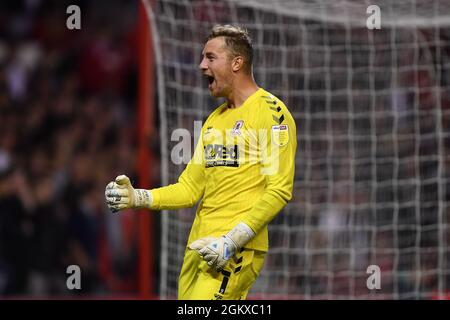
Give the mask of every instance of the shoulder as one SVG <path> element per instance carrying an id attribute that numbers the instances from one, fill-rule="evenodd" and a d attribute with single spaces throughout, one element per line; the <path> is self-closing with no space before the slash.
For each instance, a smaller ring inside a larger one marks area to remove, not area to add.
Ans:
<path id="1" fill-rule="evenodd" d="M 223 109 L 227 107 L 227 102 L 225 102 L 223 103 L 217 107 L 216 108 L 216 109 L 212 111 L 206 119 L 204 123 L 204 125 L 205 125 L 213 119 L 219 114 L 221 113 Z"/>
<path id="2" fill-rule="evenodd" d="M 265 127 L 270 127 L 285 124 L 295 127 L 295 122 L 287 106 L 283 102 L 283 101 L 274 95 L 267 91 L 263 90 L 258 98 L 258 103 L 254 106 L 257 108 L 256 113 L 260 119 L 261 125 Z"/>

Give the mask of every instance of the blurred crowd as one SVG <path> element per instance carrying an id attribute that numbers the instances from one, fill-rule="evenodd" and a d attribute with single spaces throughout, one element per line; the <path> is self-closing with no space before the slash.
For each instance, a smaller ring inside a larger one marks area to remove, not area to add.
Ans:
<path id="1" fill-rule="evenodd" d="M 137 2 L 119 1 L 23 1 L 4 1 L 0 5 L 0 296 L 37 295 L 68 295 L 66 267 L 73 264 L 80 266 L 82 273 L 82 293 L 89 294 L 118 292 L 125 293 L 136 293 L 136 248 L 134 215 L 109 215 L 103 197 L 104 186 L 120 172 L 126 173 L 135 179 L 136 128 L 135 128 L 137 56 L 136 30 Z M 77 3 L 81 9 L 81 30 L 66 29 L 66 7 Z"/>

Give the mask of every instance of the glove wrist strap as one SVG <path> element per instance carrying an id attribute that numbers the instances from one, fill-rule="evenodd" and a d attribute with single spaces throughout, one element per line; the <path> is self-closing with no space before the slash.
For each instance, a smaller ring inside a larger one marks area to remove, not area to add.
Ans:
<path id="1" fill-rule="evenodd" d="M 227 237 L 233 241 L 237 248 L 237 249 L 241 249 L 243 247 L 251 240 L 255 237 L 255 234 L 253 230 L 246 224 L 242 222 L 240 222 L 240 223 L 227 233 L 226 236 Z"/>
<path id="2" fill-rule="evenodd" d="M 137 208 L 150 208 L 152 204 L 153 199 L 150 191 L 145 189 L 134 189 L 134 207 Z"/>

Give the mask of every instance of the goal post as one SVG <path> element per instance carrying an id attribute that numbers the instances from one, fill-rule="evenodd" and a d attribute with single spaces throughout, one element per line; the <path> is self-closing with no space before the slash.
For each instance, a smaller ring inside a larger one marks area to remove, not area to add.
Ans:
<path id="1" fill-rule="evenodd" d="M 162 184 L 175 183 L 185 164 L 175 164 L 171 152 L 178 142 L 171 139 L 173 131 L 181 127 L 194 133 L 194 121 L 203 121 L 220 102 L 211 98 L 198 67 L 204 40 L 214 24 L 238 24 L 248 29 L 254 41 L 254 71 L 257 84 L 284 100 L 298 125 L 298 146 L 293 198 L 269 226 L 269 252 L 262 272 L 248 298 L 283 299 L 424 299 L 443 298 L 450 290 L 450 179 L 450 0 L 351 1 L 299 0 L 241 0 L 217 1 L 157 0 L 152 8 L 146 5 L 152 28 L 156 63 L 158 104 L 160 121 Z M 162 213 L 162 224 L 160 296 L 164 299 L 176 298 L 178 278 L 188 234 L 195 214 L 195 208 Z M 380 29 L 369 29 L 366 23 L 372 12 L 366 9 L 375 3 L 380 10 Z M 370 281 L 377 271 L 378 266 L 380 273 L 379 283 Z"/>

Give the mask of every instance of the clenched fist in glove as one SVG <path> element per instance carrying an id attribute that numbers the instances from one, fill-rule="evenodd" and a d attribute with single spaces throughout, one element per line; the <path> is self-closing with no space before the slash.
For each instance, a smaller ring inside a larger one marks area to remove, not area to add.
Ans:
<path id="1" fill-rule="evenodd" d="M 197 251 L 208 264 L 209 266 L 217 271 L 221 271 L 226 265 L 230 259 L 234 256 L 235 252 L 242 248 L 246 244 L 256 235 L 251 228 L 242 221 L 226 234 L 218 238 L 212 237 L 207 237 L 199 239 L 189 244 L 189 248 Z"/>
<path id="2" fill-rule="evenodd" d="M 133 208 L 150 208 L 152 201 L 152 196 L 150 191 L 145 189 L 134 189 L 131 183 L 129 178 L 125 175 L 120 175 L 116 177 L 115 181 L 111 181 L 106 187 L 105 191 L 105 195 L 106 203 L 108 207 L 112 212 L 116 212 L 121 210 Z"/>

